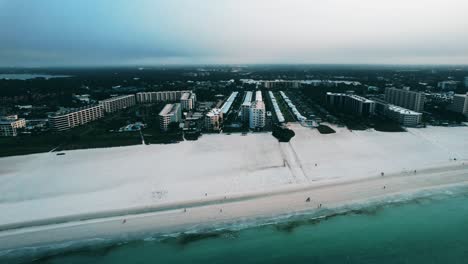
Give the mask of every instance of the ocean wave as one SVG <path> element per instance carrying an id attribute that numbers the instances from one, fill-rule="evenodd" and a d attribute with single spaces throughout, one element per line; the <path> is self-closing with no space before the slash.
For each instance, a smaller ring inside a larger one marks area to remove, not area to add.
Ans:
<path id="1" fill-rule="evenodd" d="M 249 218 L 238 219 L 233 221 L 210 224 L 200 224 L 178 232 L 168 233 L 148 233 L 109 239 L 98 238 L 54 244 L 0 251 L 0 262 L 13 264 L 30 262 L 37 263 L 46 261 L 51 258 L 72 254 L 106 255 L 111 251 L 123 245 L 145 243 L 169 243 L 178 245 L 183 247 L 202 240 L 220 238 L 237 238 L 240 231 L 252 228 L 272 227 L 279 232 L 292 232 L 303 225 L 315 225 L 334 218 L 349 215 L 363 215 L 374 216 L 386 208 L 410 204 L 427 204 L 439 200 L 461 196 L 468 197 L 468 188 L 464 186 L 457 186 L 444 189 L 421 191 L 409 194 L 395 195 L 387 197 L 348 204 L 340 207 L 315 209 L 265 217 Z"/>

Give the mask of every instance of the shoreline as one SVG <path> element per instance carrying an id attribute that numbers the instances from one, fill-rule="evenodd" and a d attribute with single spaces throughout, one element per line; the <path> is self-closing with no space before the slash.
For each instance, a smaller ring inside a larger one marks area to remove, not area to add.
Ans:
<path id="1" fill-rule="evenodd" d="M 373 200 L 406 195 L 423 191 L 438 190 L 458 186 L 468 186 L 468 165 L 456 165 L 454 166 L 433 168 L 410 175 L 406 173 L 346 181 L 330 182 L 319 182 L 319 184 L 279 190 L 274 192 L 261 192 L 224 199 L 211 199 L 207 201 L 201 201 L 176 203 L 157 208 L 131 208 L 124 211 L 120 210 L 112 215 L 105 212 L 84 219 L 83 215 L 75 216 L 71 220 L 58 223 L 45 219 L 42 226 L 26 226 L 6 230 L 4 225 L 0 234 L 0 251 L 17 250 L 29 247 L 34 247 L 92 239 L 110 239 L 133 236 L 144 233 L 169 233 L 211 226 L 224 223 L 260 218 L 272 218 L 281 215 L 315 211 L 321 203 L 323 209 L 334 209 L 344 206 L 355 204 L 364 204 Z M 304 201 L 310 196 L 311 202 Z"/>

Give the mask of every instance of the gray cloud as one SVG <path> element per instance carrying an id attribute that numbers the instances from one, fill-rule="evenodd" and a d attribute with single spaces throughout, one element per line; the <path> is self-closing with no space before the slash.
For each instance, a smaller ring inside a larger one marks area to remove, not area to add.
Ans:
<path id="1" fill-rule="evenodd" d="M 94 65 L 137 63 L 147 64 L 168 63 L 445 63 L 468 63 L 468 19 L 466 15 L 468 0 L 412 0 L 334 0 L 320 1 L 298 0 L 206 0 L 202 1 L 188 0 L 155 1 L 149 0 L 126 1 L 122 0 L 88 0 L 72 1 L 50 0 L 37 1 L 29 0 L 0 0 L 0 36 L 0 66 Z"/>

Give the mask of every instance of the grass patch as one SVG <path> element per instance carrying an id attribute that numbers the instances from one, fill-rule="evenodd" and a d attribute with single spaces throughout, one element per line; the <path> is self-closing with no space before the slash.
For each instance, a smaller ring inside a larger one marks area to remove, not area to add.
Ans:
<path id="1" fill-rule="evenodd" d="M 317 128 L 320 133 L 323 134 L 329 134 L 336 133 L 336 131 L 328 126 L 324 125 L 319 125 Z"/>

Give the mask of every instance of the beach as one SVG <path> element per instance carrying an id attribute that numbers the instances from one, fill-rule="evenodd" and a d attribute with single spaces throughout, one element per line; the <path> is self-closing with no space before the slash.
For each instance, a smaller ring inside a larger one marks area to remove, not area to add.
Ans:
<path id="1" fill-rule="evenodd" d="M 374 131 L 350 131 L 344 128 L 333 127 L 338 133 L 325 135 L 296 124 L 288 124 L 297 134 L 289 143 L 279 143 L 268 133 L 205 135 L 195 142 L 182 142 L 178 144 L 139 146 L 69 151 L 63 156 L 47 153 L 5 158 L 0 159 L 0 211 L 9 213 L 0 215 L 0 250 L 5 250 L 82 240 L 127 237 L 145 233 L 167 233 L 206 228 L 218 224 L 335 208 L 355 204 L 364 204 L 376 200 L 395 199 L 418 193 L 468 185 L 468 127 L 431 127 L 423 129 L 410 129 L 405 133 L 386 133 Z"/>

